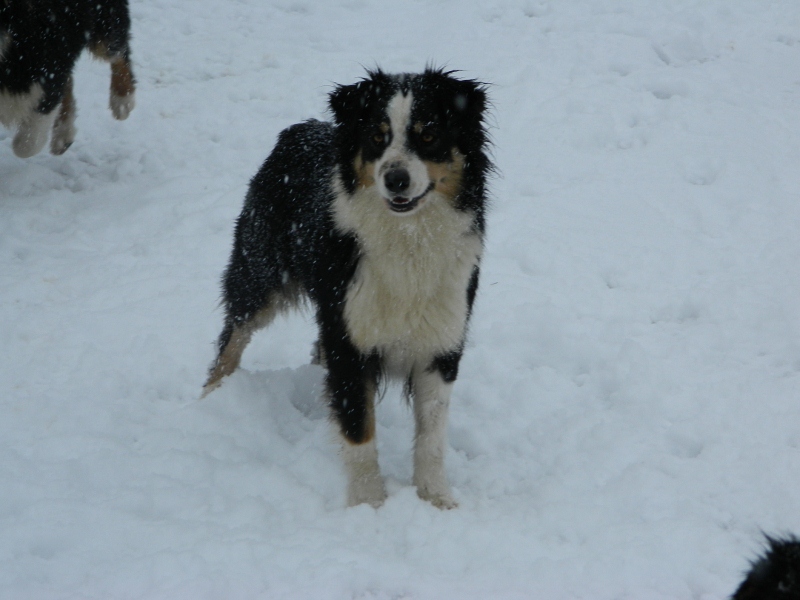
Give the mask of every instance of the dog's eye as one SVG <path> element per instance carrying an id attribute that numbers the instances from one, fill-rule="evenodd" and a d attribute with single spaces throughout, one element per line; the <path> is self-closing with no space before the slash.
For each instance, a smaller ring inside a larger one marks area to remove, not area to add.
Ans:
<path id="1" fill-rule="evenodd" d="M 426 131 L 421 133 L 420 138 L 423 144 L 429 145 L 433 144 L 436 140 L 436 136 L 431 132 Z"/>
<path id="2" fill-rule="evenodd" d="M 385 141 L 385 134 L 381 132 L 376 132 L 372 137 L 373 142 L 377 145 L 382 145 Z"/>

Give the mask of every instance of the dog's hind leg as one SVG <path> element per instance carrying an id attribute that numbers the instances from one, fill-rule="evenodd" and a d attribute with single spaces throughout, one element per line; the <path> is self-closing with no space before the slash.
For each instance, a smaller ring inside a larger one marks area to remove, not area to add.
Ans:
<path id="1" fill-rule="evenodd" d="M 75 123 L 76 113 L 76 107 L 73 92 L 73 81 L 71 75 L 67 80 L 65 85 L 63 98 L 58 110 L 58 114 L 53 125 L 51 144 L 51 153 L 55 155 L 61 155 L 71 146 L 74 141 L 76 133 Z"/>
<path id="2" fill-rule="evenodd" d="M 242 355 L 254 332 L 270 324 L 283 306 L 282 300 L 276 293 L 264 307 L 248 318 L 237 318 L 227 315 L 225 324 L 218 341 L 218 354 L 210 369 L 208 378 L 203 388 L 202 396 L 205 396 L 219 386 L 223 378 L 231 374 L 238 368 Z"/>
<path id="3" fill-rule="evenodd" d="M 111 74 L 109 106 L 114 117 L 119 120 L 126 120 L 135 105 L 135 80 L 132 70 L 126 42 L 125 48 L 117 52 L 110 50 L 106 43 L 102 42 L 91 46 L 91 51 L 96 57 L 108 61 L 111 67 Z"/>
<path id="4" fill-rule="evenodd" d="M 114 117 L 119 120 L 126 120 L 135 105 L 135 82 L 129 60 L 126 53 L 124 56 L 118 56 L 111 59 L 111 77 L 109 105 Z"/>
<path id="5" fill-rule="evenodd" d="M 444 466 L 444 458 L 446 447 L 446 428 L 451 392 L 460 354 L 454 353 L 438 360 L 430 367 L 424 368 L 416 367 L 412 373 L 411 382 L 415 419 L 414 471 L 413 482 L 417 489 L 418 496 L 440 508 L 449 509 L 457 506 L 457 502 L 453 499 Z"/>
<path id="6" fill-rule="evenodd" d="M 131 24 L 127 0 L 107 0 L 96 5 L 95 27 L 89 42 L 90 49 L 96 57 L 110 62 L 111 68 L 110 98 L 109 105 L 114 117 L 119 120 L 126 119 L 135 106 L 135 80 L 131 66 L 129 41 Z"/>

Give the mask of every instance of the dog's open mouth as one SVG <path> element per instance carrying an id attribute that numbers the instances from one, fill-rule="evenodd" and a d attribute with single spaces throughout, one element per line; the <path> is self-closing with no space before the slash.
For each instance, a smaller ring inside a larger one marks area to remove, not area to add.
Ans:
<path id="1" fill-rule="evenodd" d="M 387 203 L 390 209 L 395 212 L 402 213 L 411 211 L 418 206 L 420 202 L 434 187 L 433 181 L 431 182 L 426 190 L 420 195 L 416 197 L 410 197 L 396 196 L 387 200 Z"/>

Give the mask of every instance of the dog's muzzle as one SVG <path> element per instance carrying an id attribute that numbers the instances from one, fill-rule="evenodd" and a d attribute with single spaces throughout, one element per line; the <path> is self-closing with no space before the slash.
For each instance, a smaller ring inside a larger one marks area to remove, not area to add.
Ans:
<path id="1" fill-rule="evenodd" d="M 404 194 L 409 190 L 411 179 L 409 172 L 404 168 L 395 168 L 388 171 L 384 176 L 384 185 L 386 189 L 392 196 L 387 199 L 387 204 L 392 211 L 400 213 L 412 211 L 427 193 L 433 189 L 434 184 L 430 183 L 423 193 L 415 197 L 410 197 Z"/>

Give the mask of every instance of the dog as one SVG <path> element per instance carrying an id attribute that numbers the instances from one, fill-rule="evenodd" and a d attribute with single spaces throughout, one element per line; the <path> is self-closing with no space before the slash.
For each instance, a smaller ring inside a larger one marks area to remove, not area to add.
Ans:
<path id="1" fill-rule="evenodd" d="M 97 57 L 111 63 L 110 108 L 115 119 L 125 120 L 135 105 L 135 83 L 130 60 L 130 20 L 127 0 L 0 0 L 0 123 L 17 130 L 12 145 L 14 153 L 21 158 L 28 158 L 40 152 L 46 143 L 52 129 L 51 152 L 57 155 L 63 154 L 74 141 L 76 109 L 73 93 L 72 71 L 79 56 L 86 47 Z"/>
<path id="2" fill-rule="evenodd" d="M 767 536 L 768 548 L 762 557 L 753 562 L 751 569 L 742 583 L 732 597 L 732 600 L 800 600 L 800 540 L 793 536 L 782 539 L 778 539 Z"/>
<path id="3" fill-rule="evenodd" d="M 309 120 L 282 131 L 274 149 L 252 181 L 236 225 L 232 253 L 223 277 L 224 327 L 218 339 L 218 353 L 204 387 L 204 396 L 236 369 L 253 332 L 269 324 L 278 313 L 308 300 L 316 316 L 320 362 L 326 367 L 325 392 L 333 421 L 337 422 L 348 480 L 347 503 L 380 506 L 386 497 L 376 450 L 374 400 L 383 377 L 403 380 L 415 414 L 414 483 L 420 497 L 443 509 L 457 506 L 444 471 L 447 416 L 452 386 L 457 376 L 478 281 L 484 241 L 487 177 L 491 171 L 486 127 L 487 85 L 455 76 L 454 72 L 428 67 L 423 73 L 391 75 L 377 69 L 355 84 L 335 87 L 328 97 L 333 123 Z"/>

